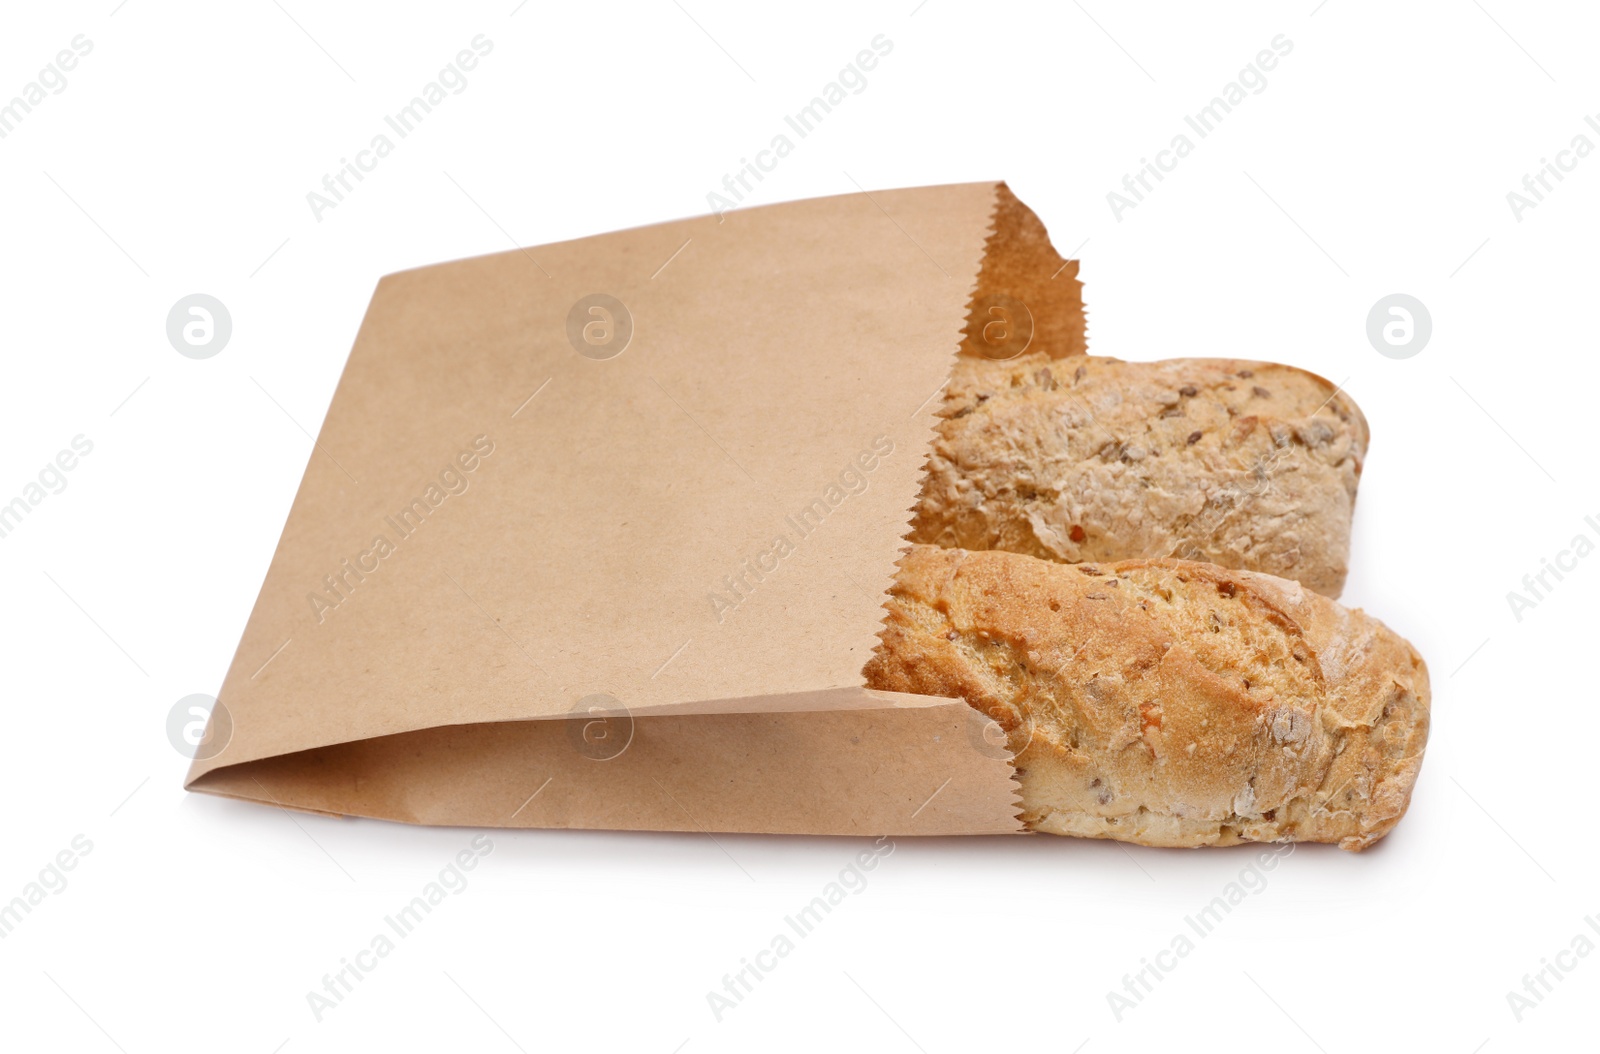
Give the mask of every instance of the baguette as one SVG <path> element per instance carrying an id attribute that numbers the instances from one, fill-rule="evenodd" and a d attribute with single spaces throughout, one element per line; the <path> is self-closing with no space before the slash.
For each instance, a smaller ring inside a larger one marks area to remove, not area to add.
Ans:
<path id="1" fill-rule="evenodd" d="M 1016 760 L 1025 826 L 1034 831 L 1179 847 L 1278 841 L 1332 842 L 1359 851 L 1385 835 L 1405 813 L 1422 759 L 1429 724 L 1429 682 L 1425 663 L 1411 645 L 1379 622 L 1283 579 L 1181 560 L 1142 560 L 1070 566 L 1004 552 L 971 552 L 918 545 L 902 559 L 879 645 L 864 672 L 869 688 L 962 698 L 998 723 Z"/>
<path id="2" fill-rule="evenodd" d="M 1368 439 L 1367 423 L 1354 403 L 1321 377 L 1289 366 L 1227 359 L 1182 359 L 1137 364 L 1090 356 L 1054 360 L 1037 353 L 1001 361 L 962 355 L 953 369 L 910 539 L 950 548 L 999 549 L 1068 563 L 1168 557 L 1201 561 L 1293 579 L 1318 592 L 1337 597 L 1346 579 L 1352 512 Z"/>

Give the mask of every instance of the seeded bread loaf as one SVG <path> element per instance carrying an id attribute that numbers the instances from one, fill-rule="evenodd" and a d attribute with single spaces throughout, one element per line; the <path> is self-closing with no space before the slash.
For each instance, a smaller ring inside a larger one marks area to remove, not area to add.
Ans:
<path id="1" fill-rule="evenodd" d="M 1429 681 L 1424 661 L 1407 642 L 1376 620 L 1283 579 L 1186 561 L 1144 560 L 1070 566 L 1021 555 L 915 546 L 901 562 L 879 647 L 865 669 L 867 685 L 877 689 L 962 698 L 1000 724 L 1015 755 L 1025 824 L 1034 831 L 1179 847 L 1285 840 L 1335 843 L 1359 851 L 1384 836 L 1405 813 L 1421 762 L 1429 723 Z"/>
<path id="2" fill-rule="evenodd" d="M 911 540 L 972 550 L 999 549 L 1065 562 L 1174 557 L 1288 577 L 1330 597 L 1339 595 L 1346 577 L 1352 512 L 1368 439 L 1366 420 L 1352 401 L 1315 374 L 1283 365 L 1227 359 L 1180 359 L 1138 364 L 1094 356 L 1056 360 L 1035 354 L 1002 361 L 960 356 L 945 398 L 925 484 L 914 515 Z"/>

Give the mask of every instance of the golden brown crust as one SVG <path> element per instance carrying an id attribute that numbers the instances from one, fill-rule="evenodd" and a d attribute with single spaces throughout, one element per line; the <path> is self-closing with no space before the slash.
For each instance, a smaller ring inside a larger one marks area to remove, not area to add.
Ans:
<path id="1" fill-rule="evenodd" d="M 1181 560 L 1146 560 L 1071 566 L 1003 552 L 971 552 L 918 545 L 904 558 L 891 595 L 882 643 L 864 671 L 869 688 L 964 698 L 1000 724 L 1016 757 L 1026 823 L 1031 830 L 1169 846 L 1229 845 L 1244 841 L 1329 841 L 1357 851 L 1385 835 L 1405 812 L 1422 758 L 1428 730 L 1429 685 L 1426 665 L 1410 644 L 1376 620 L 1282 579 Z"/>
<path id="2" fill-rule="evenodd" d="M 1090 356 L 1059 360 L 1035 353 L 1002 362 L 962 355 L 954 368 L 911 536 L 913 541 L 971 549 L 1001 549 L 1064 562 L 1176 557 L 1289 577 L 1325 595 L 1338 596 L 1346 577 L 1352 511 L 1368 438 L 1366 421 L 1354 403 L 1323 378 L 1289 366 L 1229 359 L 1179 359 L 1139 364 Z"/>

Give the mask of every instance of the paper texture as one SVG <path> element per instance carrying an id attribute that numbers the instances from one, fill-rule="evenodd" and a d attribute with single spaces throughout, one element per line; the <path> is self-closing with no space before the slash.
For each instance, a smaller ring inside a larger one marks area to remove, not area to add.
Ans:
<path id="1" fill-rule="evenodd" d="M 1024 341 L 1062 355 L 1083 352 L 1083 318 L 1075 267 L 1056 256 L 1036 218 L 1001 185 L 985 183 L 859 194 L 753 209 L 422 268 L 383 278 L 368 310 L 219 700 L 233 727 L 224 749 L 191 767 L 190 788 L 301 808 L 426 823 L 829 833 L 973 833 L 1017 830 L 1011 767 L 959 702 L 890 698 L 861 688 L 953 354 L 1015 353 Z M 603 733 L 627 724 L 630 739 L 615 757 Z"/>

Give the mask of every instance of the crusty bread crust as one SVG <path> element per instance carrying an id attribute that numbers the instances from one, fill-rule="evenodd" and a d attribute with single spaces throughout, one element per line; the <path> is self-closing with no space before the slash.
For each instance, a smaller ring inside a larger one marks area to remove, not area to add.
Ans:
<path id="1" fill-rule="evenodd" d="M 1367 423 L 1355 403 L 1322 377 L 1289 366 L 1229 359 L 1179 359 L 1138 364 L 1091 356 L 1054 360 L 1038 353 L 1000 361 L 962 355 L 954 369 L 911 534 L 912 541 L 976 550 L 1000 549 L 1065 562 L 1175 557 L 1291 578 L 1324 595 L 1338 596 L 1347 574 L 1351 516 L 1368 439 Z"/>
<path id="2" fill-rule="evenodd" d="M 1406 811 L 1422 758 L 1430 719 L 1426 664 L 1407 642 L 1378 621 L 1282 579 L 1175 559 L 1072 566 L 1004 552 L 971 552 L 918 545 L 902 559 L 879 648 L 864 671 L 869 688 L 963 698 L 999 723 L 1015 753 L 1026 825 L 1036 831 L 1168 846 L 1228 845 L 1248 841 L 1329 841 L 1359 851 L 1385 835 Z"/>

